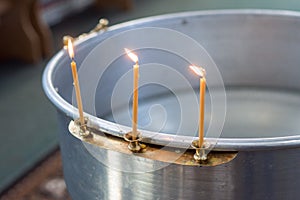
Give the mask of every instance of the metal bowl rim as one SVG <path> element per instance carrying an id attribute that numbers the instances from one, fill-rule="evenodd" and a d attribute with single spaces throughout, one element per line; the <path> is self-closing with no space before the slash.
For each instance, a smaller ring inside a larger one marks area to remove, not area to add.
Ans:
<path id="1" fill-rule="evenodd" d="M 111 32 L 132 26 L 154 21 L 196 16 L 225 15 L 252 15 L 275 16 L 300 17 L 300 12 L 281 10 L 250 9 L 249 9 L 236 9 L 232 10 L 217 10 L 195 11 L 167 14 L 143 18 L 130 21 L 114 25 L 108 28 L 107 32 Z M 275 137 L 265 138 L 220 138 L 216 139 L 212 138 L 207 138 L 208 141 L 217 142 L 214 148 L 220 150 L 230 151 L 267 149 L 282 148 L 292 148 L 300 146 L 300 135 L 294 136 Z M 63 57 L 65 51 L 61 50 L 48 62 L 43 73 L 42 82 L 43 88 L 45 93 L 51 102 L 61 111 L 71 118 L 74 116 L 78 116 L 76 107 L 75 108 L 61 97 L 57 92 L 52 82 L 52 76 L 54 73 L 56 65 Z M 156 137 L 149 142 L 151 143 L 161 145 L 168 145 L 181 148 L 189 146 L 195 137 L 171 135 L 163 133 L 159 133 L 143 130 L 142 132 L 144 137 L 151 138 L 154 134 Z M 115 123 L 104 120 L 88 114 L 86 114 L 90 120 L 92 126 L 115 136 L 122 137 L 124 133 L 114 127 L 119 127 Z M 74 45 L 80 45 L 87 41 L 100 35 L 101 33 L 97 34 L 93 33 L 83 39 L 77 41 Z M 129 130 L 130 128 L 125 126 L 120 126 Z"/>

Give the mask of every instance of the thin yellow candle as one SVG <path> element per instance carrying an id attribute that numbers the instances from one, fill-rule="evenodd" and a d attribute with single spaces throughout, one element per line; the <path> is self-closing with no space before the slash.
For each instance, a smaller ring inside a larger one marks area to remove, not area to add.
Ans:
<path id="1" fill-rule="evenodd" d="M 199 147 L 201 148 L 203 146 L 204 138 L 204 122 L 205 104 L 205 97 L 206 85 L 206 81 L 205 77 L 201 77 L 203 78 L 200 78 L 199 101 L 200 101 L 199 104 Z"/>
<path id="2" fill-rule="evenodd" d="M 82 125 L 86 124 L 85 123 L 83 112 L 83 109 L 81 97 L 80 88 L 78 79 L 77 68 L 76 63 L 74 59 L 74 52 L 72 43 L 70 39 L 68 41 L 68 49 L 69 55 L 72 60 L 70 65 L 71 65 L 73 79 L 74 83 L 76 98 L 77 103 L 78 107 L 80 124 Z"/>
<path id="3" fill-rule="evenodd" d="M 132 113 L 132 140 L 134 140 L 137 138 L 138 130 L 137 132 L 138 114 L 138 86 L 139 70 L 138 59 L 137 55 L 136 55 L 129 50 L 125 48 L 125 50 L 127 54 L 135 63 L 135 64 L 133 67 L 133 94 Z"/>
<path id="4" fill-rule="evenodd" d="M 205 71 L 203 68 L 191 65 L 190 68 L 190 69 L 198 75 L 200 76 L 200 80 L 199 95 L 199 133 L 198 131 L 199 139 L 199 147 L 200 149 L 203 145 L 204 141 L 204 121 L 205 115 L 204 117 L 205 109 L 205 100 L 206 86 Z"/>

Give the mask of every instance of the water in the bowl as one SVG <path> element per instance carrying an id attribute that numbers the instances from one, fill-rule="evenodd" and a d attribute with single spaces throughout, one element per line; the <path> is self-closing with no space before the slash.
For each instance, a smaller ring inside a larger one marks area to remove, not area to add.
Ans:
<path id="1" fill-rule="evenodd" d="M 227 101 L 227 109 L 225 122 L 221 137 L 224 138 L 250 138 L 273 137 L 288 136 L 300 134 L 300 125 L 299 121 L 300 117 L 300 93 L 290 91 L 278 90 L 272 90 L 253 88 L 230 88 L 226 91 Z M 181 108 L 177 98 L 171 92 L 166 94 L 140 100 L 139 105 L 139 128 L 154 131 L 172 134 L 176 133 L 180 123 L 181 117 Z M 106 120 L 119 123 L 124 125 L 131 126 L 131 118 L 129 117 L 131 112 L 131 106 L 127 105 L 114 110 L 113 114 L 109 113 L 100 117 Z M 211 116 L 211 106 L 209 94 L 206 97 L 205 130 L 208 128 Z M 197 135 L 197 131 L 186 129 L 184 135 L 188 135 L 193 136 Z M 183 95 L 193 95 L 188 92 Z M 212 117 L 218 118 L 218 113 Z M 195 124 L 195 119 L 190 121 Z M 190 127 L 195 127 L 192 123 Z M 198 109 L 196 106 L 194 109 Z"/>

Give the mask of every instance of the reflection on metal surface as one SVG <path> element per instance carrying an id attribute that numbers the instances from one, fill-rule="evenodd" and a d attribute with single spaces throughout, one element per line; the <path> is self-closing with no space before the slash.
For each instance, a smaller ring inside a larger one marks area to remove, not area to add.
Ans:
<path id="1" fill-rule="evenodd" d="M 118 171 L 114 170 L 110 170 L 108 173 L 108 187 L 109 199 L 118 200 L 122 200 L 121 191 L 122 188 L 121 181 L 118 180 L 121 180 L 120 172 L 119 174 Z M 111 158 L 116 155 L 113 155 L 109 150 L 107 153 L 108 162 L 113 162 L 113 160 Z M 122 163 L 120 162 L 117 163 L 120 165 L 122 165 Z"/>

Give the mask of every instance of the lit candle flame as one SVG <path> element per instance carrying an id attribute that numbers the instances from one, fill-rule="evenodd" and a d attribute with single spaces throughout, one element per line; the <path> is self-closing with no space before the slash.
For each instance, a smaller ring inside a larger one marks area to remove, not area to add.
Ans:
<path id="1" fill-rule="evenodd" d="M 74 54 L 73 45 L 71 39 L 68 39 L 68 50 L 70 58 L 73 59 L 74 58 Z"/>
<path id="2" fill-rule="evenodd" d="M 130 58 L 131 59 L 136 63 L 138 63 L 138 56 L 136 54 L 132 53 L 132 51 L 126 48 L 124 49 L 127 54 Z"/>
<path id="3" fill-rule="evenodd" d="M 190 68 L 190 69 L 199 76 L 203 78 L 205 78 L 206 74 L 206 72 L 204 68 L 192 65 L 188 67 Z"/>

